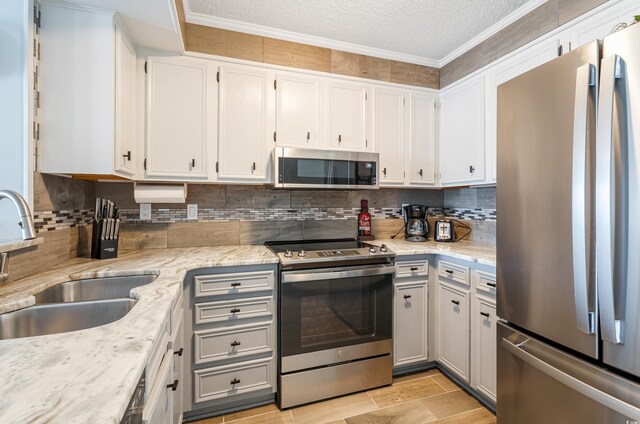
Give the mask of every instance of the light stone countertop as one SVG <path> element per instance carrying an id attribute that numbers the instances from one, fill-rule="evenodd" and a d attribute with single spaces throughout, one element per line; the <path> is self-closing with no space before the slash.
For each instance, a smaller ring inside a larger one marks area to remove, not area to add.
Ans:
<path id="1" fill-rule="evenodd" d="M 123 318 L 111 324 L 79 331 L 43 336 L 0 341 L 0 372 L 4 383 L 0 388 L 0 423 L 119 423 L 151 353 L 152 348 L 174 304 L 180 297 L 181 285 L 187 271 L 207 267 L 276 264 L 279 260 L 265 246 L 228 246 L 222 247 L 141 250 L 123 254 L 117 259 L 107 260 L 75 259 L 48 271 L 0 287 L 0 314 L 35 304 L 33 294 L 68 280 L 122 275 L 157 274 L 158 278 L 152 283 L 132 290 L 132 295 L 139 299 L 134 308 Z M 473 242 L 439 243 L 413 243 L 402 240 L 374 240 L 373 245 L 385 244 L 399 256 L 422 254 L 441 254 L 478 263 L 495 266 L 495 246 Z"/>

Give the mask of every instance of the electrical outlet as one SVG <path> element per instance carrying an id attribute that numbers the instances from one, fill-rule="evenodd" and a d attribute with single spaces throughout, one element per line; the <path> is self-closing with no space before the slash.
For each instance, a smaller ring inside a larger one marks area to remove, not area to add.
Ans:
<path id="1" fill-rule="evenodd" d="M 140 220 L 151 220 L 151 204 L 140 203 Z"/>
<path id="2" fill-rule="evenodd" d="M 190 220 L 194 220 L 198 219 L 198 205 L 196 204 L 187 204 L 187 219 Z"/>

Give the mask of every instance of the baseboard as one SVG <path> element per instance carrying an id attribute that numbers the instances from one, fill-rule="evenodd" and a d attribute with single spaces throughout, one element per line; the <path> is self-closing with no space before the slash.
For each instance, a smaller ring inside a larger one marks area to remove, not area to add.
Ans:
<path id="1" fill-rule="evenodd" d="M 241 401 L 237 404 L 233 404 L 228 406 L 223 409 L 212 407 L 200 410 L 190 411 L 184 413 L 183 422 L 187 423 L 214 417 L 253 408 L 269 404 L 275 403 L 275 394 L 269 395 L 254 399 L 247 403 L 247 401 Z"/>

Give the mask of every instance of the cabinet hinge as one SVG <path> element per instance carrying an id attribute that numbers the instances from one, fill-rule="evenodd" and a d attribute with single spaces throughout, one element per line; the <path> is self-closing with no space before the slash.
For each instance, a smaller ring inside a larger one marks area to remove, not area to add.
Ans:
<path id="1" fill-rule="evenodd" d="M 144 68 L 144 73 L 147 74 L 148 72 L 148 63 L 149 62 L 145 61 Z"/>
<path id="2" fill-rule="evenodd" d="M 36 109 L 40 108 L 40 92 L 36 90 L 34 98 L 35 106 Z"/>
<path id="3" fill-rule="evenodd" d="M 144 161 L 143 165 L 145 172 L 147 169 L 147 158 L 145 158 Z"/>
<path id="4" fill-rule="evenodd" d="M 220 81 L 220 72 L 218 71 L 216 75 L 216 79 L 219 84 Z"/>
<path id="5" fill-rule="evenodd" d="M 34 6 L 34 23 L 38 29 L 39 28 L 41 27 L 41 11 L 37 9 L 37 6 Z"/>
<path id="6" fill-rule="evenodd" d="M 276 142 L 277 138 L 277 134 L 274 130 L 273 137 L 273 141 Z"/>
<path id="7" fill-rule="evenodd" d="M 277 90 L 277 80 L 274 80 L 274 85 L 273 83 L 274 89 L 275 90 Z"/>
<path id="8" fill-rule="evenodd" d="M 219 173 L 219 162 L 216 162 L 216 173 Z"/>
<path id="9" fill-rule="evenodd" d="M 39 137 L 40 133 L 39 123 L 35 122 L 33 122 L 33 138 L 35 141 L 39 141 Z"/>

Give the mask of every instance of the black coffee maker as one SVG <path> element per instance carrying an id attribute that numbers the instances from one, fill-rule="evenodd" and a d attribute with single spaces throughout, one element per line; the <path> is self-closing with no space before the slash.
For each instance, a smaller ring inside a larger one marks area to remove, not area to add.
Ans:
<path id="1" fill-rule="evenodd" d="M 409 241 L 422 242 L 427 241 L 427 238 L 429 230 L 429 226 L 427 220 L 427 206 L 421 205 L 408 205 L 403 207 L 404 208 L 405 230 L 405 240 Z"/>

